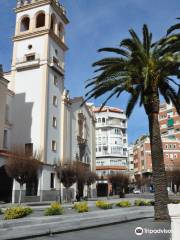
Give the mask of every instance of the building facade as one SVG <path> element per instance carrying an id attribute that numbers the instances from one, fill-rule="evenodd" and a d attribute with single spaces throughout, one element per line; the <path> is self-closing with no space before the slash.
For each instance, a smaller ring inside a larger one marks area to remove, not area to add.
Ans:
<path id="1" fill-rule="evenodd" d="M 125 113 L 121 109 L 110 107 L 105 107 L 100 111 L 99 107 L 93 109 L 96 119 L 96 172 L 101 180 L 98 181 L 97 190 L 99 195 L 107 195 L 107 191 L 109 191 L 108 186 L 107 176 L 110 174 L 120 172 L 127 172 L 128 170 L 127 162 L 128 154 L 127 126 L 127 121 Z"/>
<path id="2" fill-rule="evenodd" d="M 63 129 L 62 133 L 63 135 L 61 144 L 62 152 L 61 158 L 63 162 L 70 161 L 79 161 L 83 163 L 88 169 L 94 172 L 96 171 L 96 161 L 95 150 L 96 146 L 95 141 L 95 119 L 94 114 L 91 110 L 87 104 L 81 105 L 84 101 L 83 97 L 70 98 L 69 94 L 65 91 L 63 96 L 62 107 Z M 96 184 L 91 185 L 91 196 L 96 196 Z M 87 189 L 85 186 L 84 191 L 84 196 L 87 196 Z M 77 187 L 73 186 L 74 191 L 73 194 L 75 193 Z"/>
<path id="3" fill-rule="evenodd" d="M 134 157 L 133 153 L 134 145 L 133 146 L 132 144 L 128 146 L 128 158 L 127 162 L 129 175 L 130 177 L 130 181 L 131 183 L 135 181 L 134 176 Z"/>
<path id="4" fill-rule="evenodd" d="M 135 176 L 144 176 L 144 177 L 152 175 L 152 160 L 151 155 L 150 140 L 148 136 L 143 136 L 138 139 L 134 145 L 133 151 L 134 159 L 134 170 Z M 180 165 L 180 141 L 177 139 L 162 138 L 163 149 L 165 165 L 166 170 L 170 170 L 174 168 L 175 167 Z"/>
<path id="5" fill-rule="evenodd" d="M 159 119 L 161 134 L 162 137 L 174 139 L 179 139 L 180 141 L 180 114 L 179 116 L 175 108 L 172 104 L 167 104 L 165 103 L 160 105 Z"/>
<path id="6" fill-rule="evenodd" d="M 66 93 L 64 85 L 64 60 L 65 54 L 68 49 L 65 42 L 65 29 L 68 21 L 64 7 L 56 0 L 17 0 L 16 13 L 16 21 L 15 34 L 13 38 L 13 51 L 11 71 L 0 76 L 0 96 L 1 100 L 0 119 L 0 153 L 1 161 L 0 178 L 8 180 L 4 170 L 4 160 L 7 156 L 7 151 L 12 149 L 15 146 L 24 146 L 25 151 L 31 152 L 38 151 L 41 153 L 42 170 L 38 173 L 36 193 L 30 196 L 28 187 L 24 185 L 22 197 L 22 201 L 33 201 L 56 200 L 59 195 L 59 183 L 56 173 L 56 167 L 60 161 L 73 160 L 77 158 L 86 163 L 95 171 L 94 140 L 94 120 L 87 106 L 79 107 L 82 102 L 82 98 L 69 100 Z M 9 191 L 8 199 L 12 191 L 12 199 L 15 203 L 18 199 L 20 187 L 15 180 Z M 2 192 L 0 188 L 0 197 Z M 70 104 L 66 103 L 70 100 Z M 81 125 L 82 129 L 78 129 Z"/>

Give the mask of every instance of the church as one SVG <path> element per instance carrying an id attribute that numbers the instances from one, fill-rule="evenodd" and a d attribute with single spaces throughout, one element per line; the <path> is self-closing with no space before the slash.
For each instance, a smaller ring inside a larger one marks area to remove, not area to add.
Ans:
<path id="1" fill-rule="evenodd" d="M 24 185 L 23 192 L 23 201 L 45 201 L 56 200 L 59 192 L 59 185 L 55 170 L 59 162 L 72 161 L 79 159 L 91 169 L 91 171 L 95 171 L 95 118 L 90 106 L 86 105 L 80 106 L 84 101 L 82 97 L 71 98 L 69 92 L 65 88 L 65 55 L 68 48 L 65 41 L 65 34 L 66 26 L 69 22 L 67 17 L 65 8 L 60 4 L 58 0 L 17 0 L 17 5 L 15 9 L 16 19 L 15 33 L 13 39 L 13 47 L 11 71 L 7 72 L 3 72 L 2 66 L 0 70 L 0 178 L 0 201 L 8 201 L 17 202 L 20 188 L 19 184 L 11 179 L 7 176 L 4 167 L 8 151 L 15 145 L 22 146 L 29 151 L 40 150 L 43 167 L 39 173 L 36 185 L 36 191 L 31 191 L 28 187 Z M 91 189 L 94 195 L 96 194 L 95 183 Z M 76 192 L 76 186 L 73 186 L 73 191 L 74 197 Z"/>

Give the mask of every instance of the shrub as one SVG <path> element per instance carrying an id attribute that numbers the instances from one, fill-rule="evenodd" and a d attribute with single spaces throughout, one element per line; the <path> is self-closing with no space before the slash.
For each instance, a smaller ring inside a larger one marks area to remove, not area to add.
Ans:
<path id="1" fill-rule="evenodd" d="M 107 209 L 112 209 L 113 204 L 111 203 L 109 203 L 105 201 L 96 201 L 96 207 L 106 210 Z"/>
<path id="2" fill-rule="evenodd" d="M 154 205 L 154 201 L 152 201 L 137 199 L 139 200 L 135 200 L 134 205 L 137 206 L 153 206 Z"/>
<path id="3" fill-rule="evenodd" d="M 89 208 L 87 202 L 83 202 L 79 203 L 75 203 L 73 206 L 73 210 L 74 209 L 79 213 L 88 212 L 89 210 Z"/>
<path id="4" fill-rule="evenodd" d="M 55 202 L 53 203 L 52 203 L 50 207 L 45 210 L 45 216 L 62 215 L 64 213 L 64 209 L 63 208 L 60 204 L 61 203 Z"/>
<path id="5" fill-rule="evenodd" d="M 0 209 L 0 215 L 3 214 L 1 207 Z"/>
<path id="6" fill-rule="evenodd" d="M 27 207 L 24 207 L 19 206 L 15 207 L 12 207 L 5 210 L 4 214 L 4 218 L 5 220 L 14 219 L 21 218 L 26 216 L 32 213 L 33 212 L 31 208 Z"/>
<path id="7" fill-rule="evenodd" d="M 131 207 L 131 203 L 128 201 L 122 201 L 117 203 L 116 202 L 116 206 L 121 207 Z"/>
<path id="8" fill-rule="evenodd" d="M 180 200 L 170 200 L 170 203 L 177 204 L 179 204 L 180 202 Z"/>

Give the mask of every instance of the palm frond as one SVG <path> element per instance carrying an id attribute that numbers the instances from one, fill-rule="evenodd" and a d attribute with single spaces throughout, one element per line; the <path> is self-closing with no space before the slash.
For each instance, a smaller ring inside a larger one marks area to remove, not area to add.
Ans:
<path id="1" fill-rule="evenodd" d="M 128 51 L 123 49 L 117 48 L 102 48 L 97 51 L 99 52 L 103 52 L 103 51 L 107 52 L 116 53 L 126 57 L 129 57 L 130 56 Z"/>
<path id="2" fill-rule="evenodd" d="M 180 29 L 180 23 L 178 23 L 170 27 L 167 31 L 167 35 L 168 35 L 174 31 Z"/>

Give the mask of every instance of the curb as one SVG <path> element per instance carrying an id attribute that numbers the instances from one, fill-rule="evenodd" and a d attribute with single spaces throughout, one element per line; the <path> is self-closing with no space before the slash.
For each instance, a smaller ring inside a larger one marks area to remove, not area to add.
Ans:
<path id="1" fill-rule="evenodd" d="M 59 219 L 53 219 L 53 222 L 50 218 L 50 222 L 35 224 L 35 225 L 15 227 L 14 230 L 12 227 L 5 229 L 0 230 L 0 240 L 7 240 L 11 239 L 16 240 L 25 239 L 36 238 L 44 236 L 51 236 L 54 234 L 58 234 L 71 232 L 100 227 L 128 222 L 149 218 L 153 218 L 154 214 L 153 211 L 133 211 L 130 213 L 117 214 L 117 213 L 106 210 L 110 212 L 108 215 L 104 216 L 91 216 L 90 217 L 85 214 L 79 215 L 79 217 L 75 219 L 66 219 L 63 221 Z"/>

